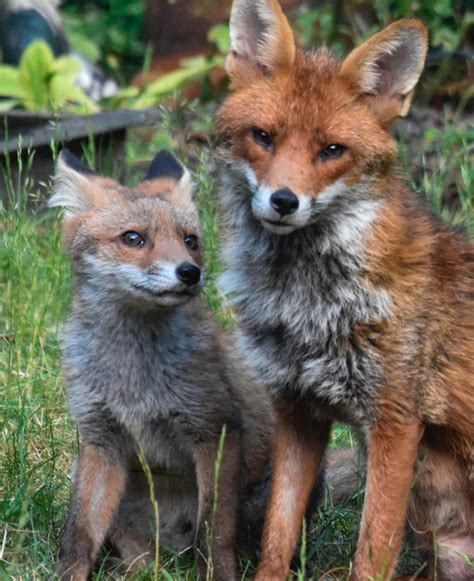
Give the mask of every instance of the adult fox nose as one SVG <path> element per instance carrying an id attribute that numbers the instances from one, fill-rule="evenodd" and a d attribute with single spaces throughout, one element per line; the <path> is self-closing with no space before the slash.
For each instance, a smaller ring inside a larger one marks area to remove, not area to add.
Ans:
<path id="1" fill-rule="evenodd" d="M 193 285 L 198 283 L 201 277 L 201 271 L 199 267 L 188 262 L 185 262 L 177 267 L 176 272 L 178 279 L 185 284 L 189 286 Z"/>
<path id="2" fill-rule="evenodd" d="M 273 209 L 277 212 L 282 216 L 288 215 L 294 213 L 298 209 L 299 203 L 297 196 L 288 188 L 283 188 L 273 193 L 270 198 L 270 203 Z"/>

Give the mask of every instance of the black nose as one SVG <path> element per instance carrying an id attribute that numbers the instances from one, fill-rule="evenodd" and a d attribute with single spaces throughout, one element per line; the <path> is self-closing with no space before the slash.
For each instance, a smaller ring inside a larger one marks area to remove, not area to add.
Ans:
<path id="1" fill-rule="evenodd" d="M 297 210 L 299 203 L 297 196 L 293 192 L 287 188 L 283 188 L 273 193 L 270 198 L 270 203 L 273 209 L 277 212 L 282 216 L 294 213 Z"/>
<path id="2" fill-rule="evenodd" d="M 201 272 L 199 267 L 188 262 L 185 262 L 177 267 L 176 272 L 177 276 L 181 282 L 185 284 L 190 286 L 198 283 L 201 276 Z"/>

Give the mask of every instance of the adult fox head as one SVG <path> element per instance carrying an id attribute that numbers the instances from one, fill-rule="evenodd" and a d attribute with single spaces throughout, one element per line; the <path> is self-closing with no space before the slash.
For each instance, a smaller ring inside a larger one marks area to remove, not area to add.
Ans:
<path id="1" fill-rule="evenodd" d="M 427 30 L 419 20 L 408 18 L 394 23 L 372 37 L 341 61 L 324 48 L 314 52 L 304 52 L 296 48 L 293 34 L 277 0 L 234 0 L 230 20 L 231 47 L 225 64 L 231 80 L 232 93 L 219 112 L 215 134 L 218 150 L 237 178 L 247 185 L 253 214 L 266 230 L 276 234 L 286 234 L 315 222 L 326 212 L 334 211 L 343 201 L 363 195 L 375 181 L 383 179 L 391 172 L 396 156 L 396 144 L 388 132 L 392 119 L 407 114 L 415 86 L 422 71 L 427 50 Z"/>
<path id="2" fill-rule="evenodd" d="M 198 293 L 202 285 L 201 264 L 201 237 L 196 209 L 192 201 L 192 185 L 189 172 L 169 151 L 162 151 L 156 155 L 144 180 L 134 188 L 127 188 L 110 179 L 94 174 L 66 150 L 62 150 L 56 169 L 54 193 L 49 202 L 50 206 L 64 207 L 63 226 L 65 245 L 79 280 L 87 283 L 97 296 L 144 307 L 157 306 L 173 306 L 182 304 Z"/>

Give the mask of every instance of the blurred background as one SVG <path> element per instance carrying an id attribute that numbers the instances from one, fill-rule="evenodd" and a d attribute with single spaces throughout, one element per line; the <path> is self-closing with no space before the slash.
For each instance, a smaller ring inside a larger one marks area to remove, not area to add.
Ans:
<path id="1" fill-rule="evenodd" d="M 136 108 L 159 104 L 165 95 L 178 89 L 186 98 L 214 99 L 226 88 L 222 69 L 223 57 L 228 45 L 228 22 L 231 0 L 100 0 L 93 2 L 76 0 L 3 0 L 1 18 L 2 62 L 16 66 L 20 64 L 23 51 L 33 42 L 41 39 L 49 45 L 55 56 L 71 55 L 83 65 L 78 75 L 80 87 L 102 108 L 126 106 Z M 307 47 L 326 44 L 342 55 L 389 22 L 407 16 L 417 16 L 427 24 L 431 32 L 427 71 L 419 96 L 423 102 L 439 107 L 448 101 L 459 108 L 465 109 L 473 95 L 474 29 L 473 5 L 466 0 L 378 0 L 371 2 L 363 0 L 282 0 L 282 6 L 291 19 L 299 43 Z M 37 110 L 65 111 L 77 109 L 79 93 L 67 100 L 52 99 L 43 104 L 32 102 L 22 104 Z M 0 83 L 0 94 L 10 97 L 10 103 L 1 105 L 3 109 L 19 105 L 5 78 Z M 69 69 L 64 65 L 63 73 L 72 75 L 73 66 Z M 158 84 L 153 83 L 159 77 L 167 79 Z"/>

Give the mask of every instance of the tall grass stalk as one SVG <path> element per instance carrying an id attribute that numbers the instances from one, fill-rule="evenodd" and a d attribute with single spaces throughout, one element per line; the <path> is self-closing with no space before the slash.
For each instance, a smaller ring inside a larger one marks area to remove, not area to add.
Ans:
<path id="1" fill-rule="evenodd" d="M 140 445 L 139 460 L 146 477 L 149 489 L 150 499 L 153 508 L 155 523 L 155 557 L 153 577 L 154 581 L 158 581 L 160 569 L 160 522 L 159 507 L 156 496 L 154 479 L 149 465 L 147 461 L 142 447 Z"/>
<path id="2" fill-rule="evenodd" d="M 213 501 L 210 527 L 208 530 L 208 537 L 207 541 L 208 547 L 208 553 L 209 557 L 207 566 L 206 577 L 206 581 L 211 581 L 213 577 L 213 551 L 214 541 L 215 521 L 218 508 L 219 494 L 219 483 L 221 470 L 222 460 L 224 452 L 225 442 L 227 431 L 227 427 L 225 424 L 222 428 L 215 461 L 214 478 Z"/>

